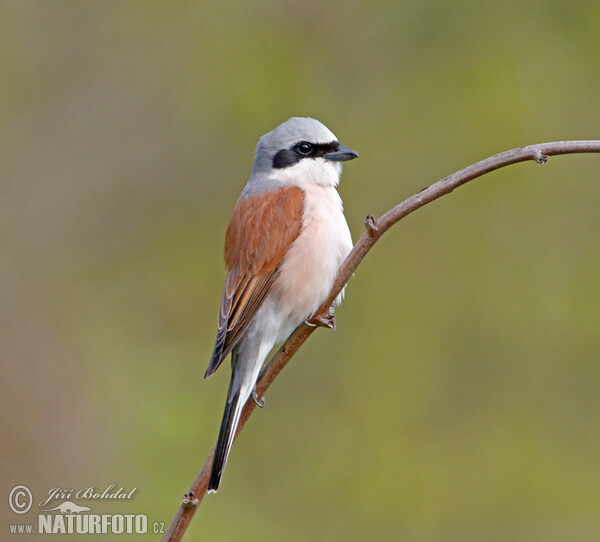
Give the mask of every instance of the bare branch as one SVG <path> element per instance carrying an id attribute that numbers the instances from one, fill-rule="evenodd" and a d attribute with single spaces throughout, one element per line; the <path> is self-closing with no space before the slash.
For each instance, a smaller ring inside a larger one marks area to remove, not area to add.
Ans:
<path id="1" fill-rule="evenodd" d="M 372 247 L 388 229 L 409 214 L 440 197 L 451 192 L 463 184 L 497 169 L 520 162 L 531 160 L 541 164 L 545 164 L 549 156 L 565 154 L 584 153 L 600 153 L 600 140 L 550 142 L 513 149 L 496 155 L 471 165 L 431 185 L 399 204 L 376 220 L 372 215 L 368 215 L 365 220 L 366 231 L 359 240 L 339 270 L 330 295 L 317 311 L 316 315 L 325 315 L 360 263 Z M 163 539 L 168 542 L 181 540 L 197 508 L 206 492 L 214 451 L 214 447 L 189 491 L 183 498 L 182 504 Z M 296 352 L 316 328 L 303 324 L 296 329 L 261 372 L 256 387 L 257 397 L 262 398 L 271 384 Z M 255 408 L 255 402 L 250 398 L 244 407 L 236 434 L 236 438 Z"/>

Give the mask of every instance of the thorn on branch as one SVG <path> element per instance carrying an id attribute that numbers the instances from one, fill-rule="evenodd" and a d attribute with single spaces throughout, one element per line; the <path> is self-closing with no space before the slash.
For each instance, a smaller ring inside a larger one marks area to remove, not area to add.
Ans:
<path id="1" fill-rule="evenodd" d="M 533 158 L 536 162 L 540 164 L 544 164 L 547 162 L 548 156 L 549 155 L 544 154 L 538 149 L 534 150 L 534 154 Z"/>
<path id="2" fill-rule="evenodd" d="M 368 214 L 364 221 L 365 226 L 367 230 L 370 234 L 374 234 L 378 231 L 378 227 L 375 218 L 372 214 Z"/>
<path id="3" fill-rule="evenodd" d="M 187 507 L 195 507 L 199 505 L 199 501 L 195 496 L 193 491 L 189 492 L 183 496 L 182 500 L 182 504 Z"/>

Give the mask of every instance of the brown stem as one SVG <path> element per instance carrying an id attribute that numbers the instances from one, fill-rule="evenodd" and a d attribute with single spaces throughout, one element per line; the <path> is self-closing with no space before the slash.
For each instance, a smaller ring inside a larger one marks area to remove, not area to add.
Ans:
<path id="1" fill-rule="evenodd" d="M 496 155 L 471 165 L 429 186 L 396 206 L 376 220 L 369 214 L 365 220 L 366 231 L 359 240 L 339 270 L 329 296 L 323 303 L 316 314 L 326 314 L 331 306 L 362 260 L 379 238 L 392 226 L 409 214 L 467 182 L 500 168 L 520 162 L 531 160 L 541 164 L 545 163 L 549 156 L 564 154 L 600 152 L 600 140 L 550 142 L 517 148 Z M 170 542 L 181 540 L 197 508 L 206 492 L 214 450 L 214 447 L 188 493 L 184 496 L 182 504 L 163 539 Z M 316 328 L 303 324 L 296 329 L 261 372 L 256 387 L 257 398 L 263 397 L 266 391 L 291 358 Z M 250 398 L 244 408 L 236 433 L 236 438 L 257 404 Z"/>

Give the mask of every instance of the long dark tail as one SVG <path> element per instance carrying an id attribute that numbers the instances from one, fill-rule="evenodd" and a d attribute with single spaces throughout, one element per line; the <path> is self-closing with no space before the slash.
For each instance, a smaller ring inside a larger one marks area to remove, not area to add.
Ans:
<path id="1" fill-rule="evenodd" d="M 220 484 L 222 474 L 226 464 L 236 430 L 243 405 L 240 400 L 240 389 L 233 390 L 234 382 L 234 378 L 232 377 L 222 421 L 218 438 L 213 459 L 211 472 L 208 487 L 209 491 L 216 492 Z"/>

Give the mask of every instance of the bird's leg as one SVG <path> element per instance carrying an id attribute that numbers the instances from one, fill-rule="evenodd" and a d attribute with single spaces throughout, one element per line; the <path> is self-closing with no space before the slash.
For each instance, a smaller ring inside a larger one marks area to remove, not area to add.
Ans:
<path id="1" fill-rule="evenodd" d="M 265 401 L 263 396 L 262 400 L 259 400 L 256 390 L 256 388 L 255 387 L 251 395 L 251 396 L 256 405 L 260 408 L 263 408 L 265 405 Z"/>
<path id="2" fill-rule="evenodd" d="M 336 323 L 335 316 L 329 312 L 325 314 L 315 315 L 309 319 L 305 321 L 305 324 L 311 327 L 325 327 L 330 329 L 334 331 L 336 328 Z"/>

